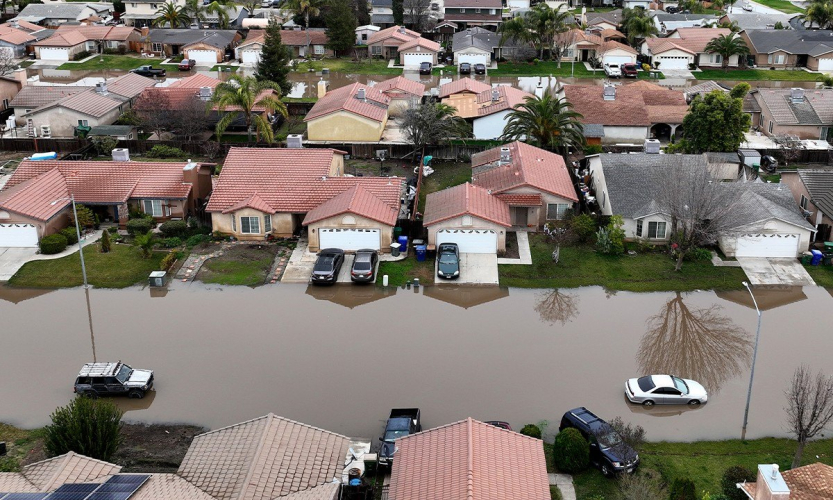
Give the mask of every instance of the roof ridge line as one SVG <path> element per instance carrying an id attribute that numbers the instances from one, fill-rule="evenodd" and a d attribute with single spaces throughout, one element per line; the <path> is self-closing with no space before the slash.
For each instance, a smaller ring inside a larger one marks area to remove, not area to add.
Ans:
<path id="1" fill-rule="evenodd" d="M 45 491 L 50 491 L 55 482 L 60 475 L 63 471 L 69 461 L 76 453 L 72 451 L 68 451 L 64 456 L 52 477 L 49 480 L 46 484 L 44 488 Z"/>
<path id="2" fill-rule="evenodd" d="M 270 412 L 264 417 L 267 419 L 266 424 L 259 439 L 257 448 L 252 456 L 250 463 L 248 464 L 246 476 L 243 481 L 242 486 L 236 498 L 241 499 L 245 498 L 246 493 L 252 477 L 254 474 L 254 467 L 260 457 L 263 450 L 266 439 L 275 416 L 274 413 Z"/>

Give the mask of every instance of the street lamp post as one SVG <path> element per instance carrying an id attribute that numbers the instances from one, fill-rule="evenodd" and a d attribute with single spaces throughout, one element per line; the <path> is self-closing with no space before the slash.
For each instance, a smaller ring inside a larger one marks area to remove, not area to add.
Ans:
<path id="1" fill-rule="evenodd" d="M 741 440 L 745 440 L 752 389 L 754 377 L 757 354 L 760 334 L 762 316 L 756 300 L 748 282 L 743 281 L 743 284 L 749 292 L 756 310 L 758 318 L 756 336 L 753 354 L 751 369 L 750 379 L 747 396 L 743 422 Z"/>
<path id="2" fill-rule="evenodd" d="M 53 201 L 50 205 L 54 205 L 61 201 L 70 200 L 72 205 L 75 223 L 76 232 L 78 243 L 83 279 L 83 285 L 85 289 L 88 289 L 88 284 L 85 263 L 83 252 L 82 242 L 79 223 L 76 206 L 74 198 L 74 193 L 68 198 L 64 198 Z"/>

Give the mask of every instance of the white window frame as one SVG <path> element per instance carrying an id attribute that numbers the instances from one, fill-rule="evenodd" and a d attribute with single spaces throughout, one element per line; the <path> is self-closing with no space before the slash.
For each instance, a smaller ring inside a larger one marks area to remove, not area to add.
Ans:
<path id="1" fill-rule="evenodd" d="M 568 204 L 552 203 L 548 203 L 546 209 L 547 210 L 546 215 L 546 220 L 563 220 L 567 209 L 571 206 Z M 551 207 L 555 207 L 555 217 L 551 217 Z"/>
<path id="2" fill-rule="evenodd" d="M 152 45 L 151 50 L 153 52 L 162 52 L 163 50 L 163 44 L 158 42 L 154 42 L 150 45 Z"/>
<path id="3" fill-rule="evenodd" d="M 260 217 L 246 216 L 240 216 L 241 223 L 240 234 L 260 234 Z M 246 229 L 248 224 L 248 230 Z"/>
<path id="4" fill-rule="evenodd" d="M 667 223 L 663 221 L 652 221 L 648 223 L 647 239 L 665 239 L 667 232 Z M 661 236 L 659 230 L 659 229 L 661 226 L 663 229 Z M 653 225 L 653 231 L 651 230 Z"/>
<path id="5" fill-rule="evenodd" d="M 800 207 L 805 210 L 807 210 L 808 203 L 808 199 L 802 194 L 800 198 Z"/>
<path id="6" fill-rule="evenodd" d="M 325 49 L 324 46 L 320 45 L 314 45 L 313 47 L 315 56 L 316 55 L 322 55 L 325 53 Z"/>
<path id="7" fill-rule="evenodd" d="M 375 46 L 371 46 L 371 55 L 381 55 L 382 53 L 382 47 L 379 45 L 373 45 Z"/>
<path id="8" fill-rule="evenodd" d="M 637 237 L 641 237 L 643 233 L 643 221 L 641 220 L 637 220 L 636 223 L 636 229 L 635 233 Z"/>
<path id="9" fill-rule="evenodd" d="M 773 122 L 771 119 L 769 122 L 768 128 L 768 132 L 771 134 L 773 130 Z"/>
<path id="10" fill-rule="evenodd" d="M 3 102 L 3 108 L 4 110 L 9 108 L 10 99 L 3 99 L 2 104 Z"/>
<path id="11" fill-rule="evenodd" d="M 267 214 L 264 217 L 264 233 L 271 233 L 272 231 L 271 215 Z"/>
<path id="12" fill-rule="evenodd" d="M 89 120 L 78 120 L 78 126 L 89 126 L 88 121 Z"/>
<path id="13" fill-rule="evenodd" d="M 785 55 L 783 54 L 769 54 L 768 57 L 768 64 L 775 64 L 779 65 L 785 63 Z"/>
<path id="14" fill-rule="evenodd" d="M 154 217 L 163 217 L 164 211 L 162 203 L 162 200 L 149 200 L 143 200 L 142 204 L 144 212 L 153 216 Z"/>

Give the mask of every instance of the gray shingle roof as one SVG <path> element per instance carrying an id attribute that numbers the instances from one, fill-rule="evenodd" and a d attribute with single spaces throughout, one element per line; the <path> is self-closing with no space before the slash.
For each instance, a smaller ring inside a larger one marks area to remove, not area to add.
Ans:
<path id="1" fill-rule="evenodd" d="M 833 51 L 833 31 L 829 30 L 750 30 L 746 31 L 752 46 L 751 50 L 765 55 L 779 50 L 794 54 L 805 54 L 816 56 Z"/>
<path id="2" fill-rule="evenodd" d="M 728 92 L 729 90 L 714 81 L 709 80 L 699 84 L 684 89 L 685 96 L 692 98 L 697 95 L 702 94 L 706 94 L 710 92 L 715 90 L 719 90 L 724 92 Z"/>
<path id="3" fill-rule="evenodd" d="M 708 152 L 705 153 L 708 163 L 740 163 L 739 157 L 737 153 Z"/>
<path id="4" fill-rule="evenodd" d="M 121 136 L 129 134 L 135 127 L 132 125 L 99 125 L 92 127 L 88 135 L 93 136 Z"/>
<path id="5" fill-rule="evenodd" d="M 55 2 L 47 4 L 28 4 L 18 15 L 18 17 L 39 17 L 51 19 L 70 19 L 77 20 L 76 18 L 81 15 L 88 5 L 84 3 Z M 94 6 L 89 6 L 94 10 L 101 11 L 101 8 L 93 8 Z"/>
<path id="6" fill-rule="evenodd" d="M 453 36 L 452 46 L 455 52 L 467 48 L 474 47 L 488 52 L 492 52 L 494 48 L 500 46 L 500 35 L 485 29 L 478 27 L 474 27 L 455 33 Z"/>
<path id="7" fill-rule="evenodd" d="M 151 42 L 176 45 L 187 45 L 199 42 L 203 42 L 219 48 L 225 48 L 232 42 L 237 34 L 236 30 L 203 30 L 181 29 L 150 29 L 147 39 Z"/>
<path id="8" fill-rule="evenodd" d="M 833 216 L 833 170 L 806 170 L 802 169 L 798 171 L 799 177 L 809 192 L 811 200 L 823 213 L 829 216 Z"/>
<path id="9" fill-rule="evenodd" d="M 760 13 L 739 13 L 730 13 L 725 15 L 730 22 L 736 23 L 742 30 L 765 29 L 773 29 L 774 25 L 781 21 L 783 26 L 788 27 L 790 19 L 797 16 L 797 14 L 790 14 Z"/>
<path id="10" fill-rule="evenodd" d="M 814 227 L 805 220 L 787 185 L 756 182 L 726 184 L 726 188 L 738 190 L 737 202 L 732 208 L 734 217 L 737 227 L 754 225 L 774 218 L 807 229 L 814 230 Z"/>
<path id="11" fill-rule="evenodd" d="M 617 9 L 607 12 L 587 12 L 586 16 L 588 25 L 592 25 L 601 22 L 607 22 L 618 26 L 622 21 L 622 9 Z"/>
<path id="12" fill-rule="evenodd" d="M 392 14 L 371 14 L 371 22 L 375 24 L 394 24 L 394 18 Z"/>
<path id="13" fill-rule="evenodd" d="M 660 22 L 679 22 L 688 21 L 711 20 L 717 20 L 718 16 L 710 14 L 675 14 L 659 13 L 654 16 Z"/>
<path id="14" fill-rule="evenodd" d="M 585 137 L 592 138 L 601 138 L 605 137 L 604 130 L 604 126 L 600 124 L 583 124 L 583 133 Z"/>
<path id="15" fill-rule="evenodd" d="M 804 101 L 797 103 L 790 102 L 790 89 L 759 89 L 756 94 L 758 102 L 769 109 L 771 115 L 778 124 L 823 125 L 833 122 L 833 89 L 809 89 L 804 92 Z"/>

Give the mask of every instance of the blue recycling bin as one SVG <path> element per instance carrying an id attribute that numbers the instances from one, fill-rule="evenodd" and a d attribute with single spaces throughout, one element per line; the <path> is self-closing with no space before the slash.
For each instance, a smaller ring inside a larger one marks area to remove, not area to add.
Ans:
<path id="1" fill-rule="evenodd" d="M 811 265 L 816 266 L 820 265 L 821 262 L 823 258 L 823 254 L 821 251 L 817 250 L 813 250 L 811 251 L 812 255 L 812 258 Z"/>
<path id="2" fill-rule="evenodd" d="M 399 236 L 398 238 L 398 242 L 400 245 L 400 251 L 403 252 L 407 252 L 408 246 L 408 236 Z"/>
<path id="3" fill-rule="evenodd" d="M 419 261 L 424 261 L 426 260 L 427 252 L 427 246 L 425 245 L 419 245 L 415 247 L 416 260 Z"/>

